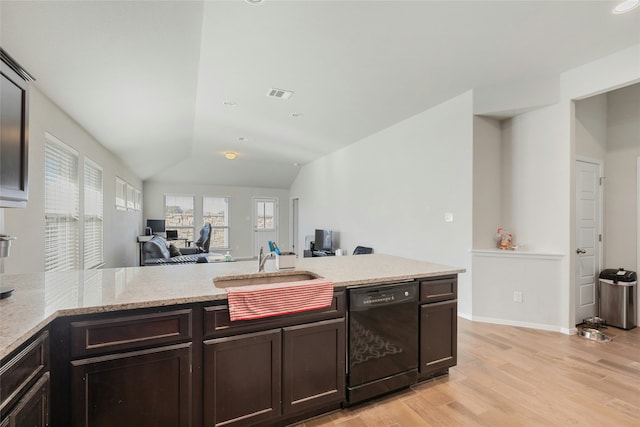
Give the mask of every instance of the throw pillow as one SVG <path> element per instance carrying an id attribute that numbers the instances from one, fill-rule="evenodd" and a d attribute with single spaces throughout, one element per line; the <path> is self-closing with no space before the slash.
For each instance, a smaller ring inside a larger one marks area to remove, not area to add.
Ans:
<path id="1" fill-rule="evenodd" d="M 169 250 L 171 257 L 181 256 L 182 255 L 180 251 L 174 244 L 170 244 L 169 249 Z"/>

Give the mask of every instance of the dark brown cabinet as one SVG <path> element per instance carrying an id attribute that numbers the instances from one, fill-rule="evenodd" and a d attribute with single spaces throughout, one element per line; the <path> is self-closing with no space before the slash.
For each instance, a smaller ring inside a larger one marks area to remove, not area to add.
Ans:
<path id="1" fill-rule="evenodd" d="M 72 426 L 97 427 L 129 426 L 184 427 L 191 426 L 191 343 L 186 343 L 158 348 L 72 361 L 71 376 Z"/>
<path id="2" fill-rule="evenodd" d="M 290 416 L 334 404 L 338 405 L 344 399 L 345 365 L 345 333 L 344 318 L 306 324 L 204 341 L 204 426 L 234 426 L 265 425 Z"/>
<path id="3" fill-rule="evenodd" d="M 58 420 L 60 425 L 70 425 L 74 427 L 150 426 L 159 427 L 187 427 L 192 425 L 193 403 L 192 362 L 192 308 L 150 312 L 139 312 L 108 314 L 71 319 L 63 328 L 68 331 L 69 347 L 69 401 L 62 403 L 69 406 L 70 418 L 69 423 Z"/>
<path id="4" fill-rule="evenodd" d="M 204 336 L 203 351 L 203 410 L 204 425 L 208 427 L 223 426 L 284 425 L 297 419 L 308 417 L 324 410 L 337 409 L 344 400 L 345 386 L 345 296 L 343 290 L 334 294 L 333 304 L 325 309 L 306 312 L 300 314 L 249 321 L 229 322 L 228 309 L 224 305 L 205 308 L 204 321 Z"/>
<path id="5" fill-rule="evenodd" d="M 0 364 L 0 426 L 9 426 L 14 427 L 23 426 L 36 427 L 49 425 L 49 331 L 43 331 L 16 353 L 9 357 Z"/>
<path id="6" fill-rule="evenodd" d="M 23 68 L 4 51 L 0 49 L 0 137 L 0 207 L 12 207 L 25 208 L 28 197 L 28 121 L 29 117 L 28 98 L 28 81 L 34 80 Z"/>
<path id="7" fill-rule="evenodd" d="M 1 425 L 11 427 L 45 427 L 49 425 L 49 372 L 46 372 L 16 405 L 5 420 Z"/>
<path id="8" fill-rule="evenodd" d="M 345 396 L 345 325 L 344 318 L 340 318 L 308 324 L 283 328 L 283 397 L 282 402 L 284 415 L 297 413 L 317 407 L 342 402 Z"/>
<path id="9" fill-rule="evenodd" d="M 204 396 L 203 402 L 205 427 L 222 425 L 235 426 L 249 425 L 274 419 L 281 415 L 280 405 L 281 395 L 281 331 L 277 329 L 204 341 L 204 364 L 203 368 Z"/>
<path id="10" fill-rule="evenodd" d="M 457 276 L 441 278 L 420 280 L 420 309 L 420 356 L 419 379 L 424 379 L 447 373 L 449 367 L 457 365 Z"/>

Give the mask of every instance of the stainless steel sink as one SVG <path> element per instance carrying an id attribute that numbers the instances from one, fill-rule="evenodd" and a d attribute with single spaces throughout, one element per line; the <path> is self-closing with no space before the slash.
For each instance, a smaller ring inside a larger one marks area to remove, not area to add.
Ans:
<path id="1" fill-rule="evenodd" d="M 287 271 L 267 273 L 260 273 L 229 276 L 221 276 L 213 278 L 214 287 L 220 288 L 237 287 L 241 286 L 286 283 L 298 281 L 310 280 L 320 278 L 320 276 L 312 272 L 306 271 Z"/>

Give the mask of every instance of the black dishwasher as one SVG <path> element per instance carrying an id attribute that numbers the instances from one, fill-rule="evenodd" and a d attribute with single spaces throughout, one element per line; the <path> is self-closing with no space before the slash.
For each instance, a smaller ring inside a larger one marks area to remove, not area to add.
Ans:
<path id="1" fill-rule="evenodd" d="M 414 281 L 402 283 L 349 289 L 349 318 L 348 325 L 349 347 L 349 359 L 347 383 L 347 403 L 352 404 L 416 383 L 418 364 L 418 284 Z"/>

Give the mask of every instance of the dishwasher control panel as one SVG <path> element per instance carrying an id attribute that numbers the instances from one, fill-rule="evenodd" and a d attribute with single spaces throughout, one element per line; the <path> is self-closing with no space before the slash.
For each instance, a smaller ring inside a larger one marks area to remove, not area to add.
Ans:
<path id="1" fill-rule="evenodd" d="M 410 302 L 418 302 L 418 284 L 414 282 L 405 283 L 393 284 L 377 285 L 369 287 L 354 289 L 350 290 L 350 309 L 365 309 L 368 307 L 380 306 Z"/>

